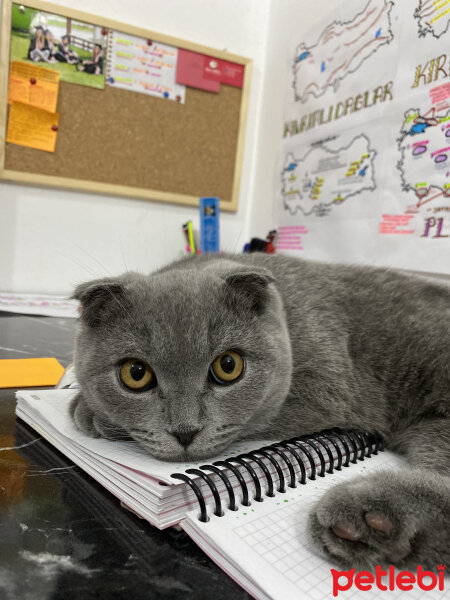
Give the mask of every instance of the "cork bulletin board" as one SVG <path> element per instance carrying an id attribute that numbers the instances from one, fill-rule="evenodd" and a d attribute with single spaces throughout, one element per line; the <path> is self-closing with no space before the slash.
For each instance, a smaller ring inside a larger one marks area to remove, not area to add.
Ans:
<path id="1" fill-rule="evenodd" d="M 251 69 L 251 60 L 154 32 L 118 23 L 105 18 L 38 1 L 28 1 L 26 6 L 98 26 L 153 40 L 204 55 L 244 66 L 243 86 L 221 85 L 219 94 L 187 86 L 183 103 L 169 101 L 133 91 L 106 86 L 101 89 L 60 81 L 57 110 L 60 116 L 55 152 L 46 152 L 5 142 L 8 113 L 8 80 L 12 0 L 4 0 L 0 52 L 0 176 L 3 180 L 55 187 L 81 190 L 196 206 L 200 196 L 219 196 L 222 210 L 237 211 L 242 164 Z"/>

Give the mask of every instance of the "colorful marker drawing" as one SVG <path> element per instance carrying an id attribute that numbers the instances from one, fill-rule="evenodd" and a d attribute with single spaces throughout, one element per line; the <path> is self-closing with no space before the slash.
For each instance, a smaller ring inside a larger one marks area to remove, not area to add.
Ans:
<path id="1" fill-rule="evenodd" d="M 305 102 L 310 94 L 317 98 L 324 94 L 329 87 L 333 87 L 336 92 L 341 80 L 345 78 L 348 74 L 353 73 L 380 47 L 390 43 L 394 38 L 391 28 L 391 10 L 394 3 L 390 0 L 370 0 L 363 11 L 359 13 L 351 20 L 346 22 L 334 21 L 326 27 L 314 45 L 308 47 L 303 43 L 299 44 L 296 49 L 293 70 L 294 74 L 293 81 L 294 94 L 297 101 Z"/>
<path id="2" fill-rule="evenodd" d="M 357 195 L 365 191 L 374 191 L 376 187 L 373 162 L 377 152 L 370 148 L 370 140 L 362 133 L 353 139 L 348 146 L 336 149 L 331 149 L 325 144 L 313 147 L 301 158 L 296 158 L 291 151 L 285 158 L 283 170 L 281 175 L 282 187 L 283 207 L 293 216 L 299 211 L 305 216 L 316 216 L 323 217 L 329 214 L 332 208 L 346 201 L 349 197 Z"/>
<path id="3" fill-rule="evenodd" d="M 397 165 L 401 175 L 402 189 L 407 192 L 414 192 L 418 208 L 437 199 L 450 198 L 450 107 L 448 105 L 437 114 L 437 108 L 432 108 L 422 113 L 420 109 L 412 108 L 406 112 L 397 143 L 401 157 Z"/>
<path id="4" fill-rule="evenodd" d="M 448 31 L 450 22 L 450 0 L 419 0 L 419 5 L 413 16 L 417 19 L 419 27 L 419 36 L 423 37 L 430 33 L 436 38 L 438 38 Z"/>

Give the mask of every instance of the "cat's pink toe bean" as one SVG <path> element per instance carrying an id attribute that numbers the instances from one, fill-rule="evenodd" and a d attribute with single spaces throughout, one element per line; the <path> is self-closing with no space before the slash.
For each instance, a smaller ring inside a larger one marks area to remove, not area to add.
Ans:
<path id="1" fill-rule="evenodd" d="M 367 524 L 371 528 L 384 533 L 389 533 L 392 529 L 393 525 L 389 518 L 385 515 L 381 513 L 371 512 L 367 512 L 364 517 Z"/>
<path id="2" fill-rule="evenodd" d="M 342 523 L 338 523 L 332 526 L 332 531 L 339 537 L 351 541 L 358 541 L 360 537 L 359 534 L 353 526 L 349 524 Z"/>

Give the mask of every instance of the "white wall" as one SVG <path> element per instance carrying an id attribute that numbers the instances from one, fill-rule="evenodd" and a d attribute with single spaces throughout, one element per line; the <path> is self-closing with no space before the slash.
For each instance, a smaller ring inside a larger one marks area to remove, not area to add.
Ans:
<path id="1" fill-rule="evenodd" d="M 318 21 L 325 17 L 330 8 L 330 0 L 272 0 L 270 6 L 269 25 L 266 43 L 266 53 L 263 86 L 263 97 L 260 112 L 256 151 L 256 167 L 254 172 L 253 201 L 250 206 L 249 225 L 249 237 L 255 236 L 264 238 L 268 231 L 273 228 L 277 222 L 276 205 L 276 197 L 278 170 L 278 154 L 282 138 L 284 99 L 283 95 L 290 87 L 292 62 L 288 59 L 292 54 L 292 42 L 298 40 L 298 35 L 304 33 Z M 348 8 L 346 0 L 333 0 L 333 11 L 336 6 L 340 6 L 340 18 L 344 20 L 352 18 L 354 11 L 353 5 Z M 415 272 L 428 278 L 450 283 L 450 275 Z"/>
<path id="2" fill-rule="evenodd" d="M 52 0 L 56 3 L 151 29 L 252 58 L 254 64 L 239 210 L 237 214 L 222 213 L 221 226 L 222 247 L 226 250 L 240 250 L 250 236 L 263 236 L 276 224 L 275 205 L 275 182 L 278 150 L 280 146 L 283 118 L 284 92 L 288 87 L 289 67 L 289 45 L 299 31 L 305 31 L 329 10 L 330 0 L 154 0 L 150 1 L 136 0 Z M 188 219 L 198 223 L 197 209 L 127 199 L 4 184 L 0 184 L 0 290 L 68 293 L 77 282 L 93 277 L 119 273 L 127 269 L 150 271 L 180 255 L 184 244 L 180 225 Z M 334 5 L 341 4 L 343 19 L 346 15 L 345 0 L 334 0 Z"/>
<path id="3" fill-rule="evenodd" d="M 127 269 L 150 271 L 182 254 L 184 243 L 180 225 L 190 218 L 198 224 L 198 210 L 159 203 L 0 183 L 0 290 L 17 291 L 67 293 L 80 281 L 93 277 L 119 273 Z M 261 100 L 270 0 L 154 0 L 147 2 L 139 0 L 53 0 L 53 4 L 59 4 L 175 36 L 252 58 L 254 65 L 239 212 L 235 214 L 222 213 L 221 222 L 222 247 L 227 250 L 240 250 L 247 239 L 256 164 L 255 151 Z"/>
<path id="4" fill-rule="evenodd" d="M 250 222 L 250 236 L 264 237 L 276 222 L 276 209 L 275 198 L 278 154 L 282 137 L 284 99 L 284 95 L 289 88 L 291 77 L 290 70 L 293 66 L 289 61 L 289 50 L 293 41 L 317 21 L 323 18 L 330 9 L 331 0 L 272 0 L 269 21 L 269 28 L 266 45 L 266 55 L 263 94 L 258 137 L 254 191 L 255 199 L 251 207 Z M 343 20 L 345 16 L 345 0 L 333 0 L 333 9 L 341 3 L 343 6 Z"/>

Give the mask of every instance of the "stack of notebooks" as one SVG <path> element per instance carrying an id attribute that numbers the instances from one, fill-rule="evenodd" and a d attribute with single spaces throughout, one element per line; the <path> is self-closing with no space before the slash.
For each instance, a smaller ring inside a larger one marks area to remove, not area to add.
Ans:
<path id="1" fill-rule="evenodd" d="M 255 598 L 279 600 L 300 598 L 325 599 L 332 597 L 331 568 L 339 568 L 314 553 L 307 535 L 308 514 L 313 506 L 330 487 L 355 477 L 363 476 L 377 468 L 392 469 L 405 467 L 403 460 L 382 449 L 382 441 L 375 433 L 333 430 L 284 441 L 265 440 L 236 443 L 225 454 L 197 464 L 165 462 L 152 458 L 134 442 L 107 440 L 87 437 L 74 428 L 68 409 L 76 390 L 18 391 L 16 414 L 48 441 L 118 498 L 128 508 L 160 529 L 178 524 L 213 561 Z M 416 597 L 413 590 L 407 594 L 410 599 Z M 364 592 L 367 598 L 375 597 L 371 592 Z"/>

